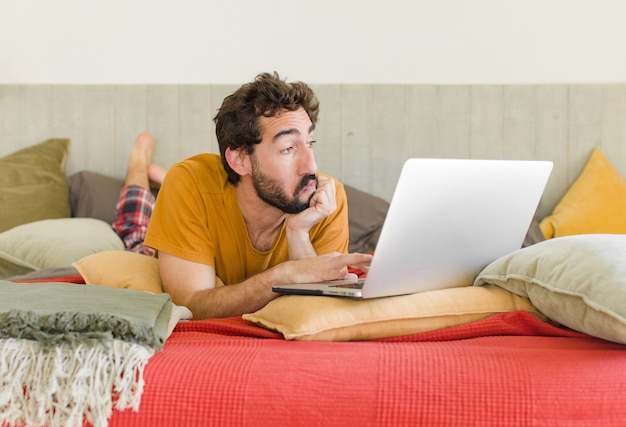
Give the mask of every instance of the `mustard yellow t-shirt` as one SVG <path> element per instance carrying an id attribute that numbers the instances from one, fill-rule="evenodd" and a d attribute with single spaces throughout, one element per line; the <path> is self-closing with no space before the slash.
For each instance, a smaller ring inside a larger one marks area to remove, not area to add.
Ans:
<path id="1" fill-rule="evenodd" d="M 270 250 L 262 252 L 253 247 L 235 194 L 235 186 L 229 183 L 219 155 L 213 154 L 200 154 L 174 165 L 168 172 L 167 177 L 159 192 L 144 244 L 155 249 L 186 260 L 214 266 L 217 276 L 226 284 L 236 283 L 289 259 L 284 222 Z M 319 255 L 335 251 L 346 254 L 348 246 L 348 224 L 346 195 L 342 184 L 336 181 L 337 207 L 335 212 L 310 229 L 310 237 L 314 248 Z"/>

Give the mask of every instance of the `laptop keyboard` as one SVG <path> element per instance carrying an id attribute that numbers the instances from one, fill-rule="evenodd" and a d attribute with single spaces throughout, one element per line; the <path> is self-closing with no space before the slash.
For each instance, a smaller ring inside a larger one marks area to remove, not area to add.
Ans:
<path id="1" fill-rule="evenodd" d="M 341 284 L 333 285 L 332 287 L 342 288 L 357 289 L 362 289 L 363 285 L 363 282 L 355 282 L 353 283 Z"/>

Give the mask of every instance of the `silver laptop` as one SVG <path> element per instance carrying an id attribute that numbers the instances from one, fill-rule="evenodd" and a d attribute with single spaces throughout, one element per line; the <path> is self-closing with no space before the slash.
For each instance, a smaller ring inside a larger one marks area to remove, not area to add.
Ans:
<path id="1" fill-rule="evenodd" d="M 411 158 L 404 164 L 382 229 L 366 279 L 355 282 L 345 281 L 286 285 L 272 287 L 275 292 L 291 294 L 345 296 L 357 298 L 369 298 L 407 294 L 431 290 L 470 285 L 474 277 L 490 262 L 521 247 L 551 172 L 553 162 L 545 161 L 439 159 L 425 159 Z"/>

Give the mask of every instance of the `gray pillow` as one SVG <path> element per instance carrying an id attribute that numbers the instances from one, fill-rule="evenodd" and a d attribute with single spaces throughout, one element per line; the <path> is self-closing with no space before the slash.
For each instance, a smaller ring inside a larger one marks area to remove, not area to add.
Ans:
<path id="1" fill-rule="evenodd" d="M 368 253 L 374 251 L 377 242 L 389 207 L 389 204 L 384 200 L 350 186 L 344 184 L 347 198 L 349 227 L 349 252 L 355 252 Z"/>
<path id="2" fill-rule="evenodd" d="M 0 233 L 0 278 L 24 274 L 42 269 L 71 267 L 73 262 L 93 253 L 109 250 L 124 250 L 124 245 L 108 223 L 92 218 L 64 218 L 38 221 L 20 225 Z"/>
<path id="3" fill-rule="evenodd" d="M 115 208 L 119 199 L 120 192 L 124 184 L 122 180 L 97 173 L 88 171 L 81 171 L 74 174 L 69 177 L 70 191 L 70 203 L 73 217 L 84 217 L 100 219 L 110 224 L 115 221 Z"/>
<path id="4" fill-rule="evenodd" d="M 560 237 L 547 240 L 506 255 L 487 266 L 475 279 L 474 285 L 497 285 L 520 296 L 529 298 L 535 307 L 552 320 L 577 331 L 626 345 L 626 235 L 612 234 L 590 234 Z"/>

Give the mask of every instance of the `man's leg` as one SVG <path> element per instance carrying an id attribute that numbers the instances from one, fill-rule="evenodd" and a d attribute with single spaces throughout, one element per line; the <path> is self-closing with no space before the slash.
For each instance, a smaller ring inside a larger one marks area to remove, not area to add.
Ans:
<path id="1" fill-rule="evenodd" d="M 120 198 L 116 207 L 116 220 L 112 225 L 114 230 L 122 240 L 126 249 L 134 252 L 153 256 L 154 250 L 143 245 L 155 201 L 155 197 L 150 190 L 150 181 L 161 184 L 165 175 L 165 169 L 151 163 L 152 152 L 154 148 L 154 139 L 149 133 L 142 133 L 137 138 L 129 156 L 129 162 L 124 186 L 121 191 Z"/>

